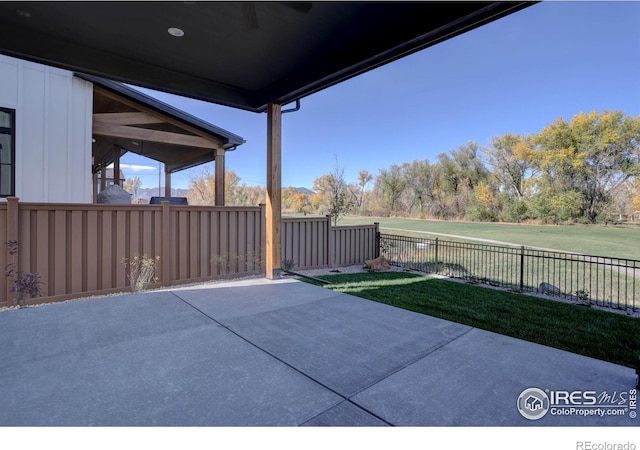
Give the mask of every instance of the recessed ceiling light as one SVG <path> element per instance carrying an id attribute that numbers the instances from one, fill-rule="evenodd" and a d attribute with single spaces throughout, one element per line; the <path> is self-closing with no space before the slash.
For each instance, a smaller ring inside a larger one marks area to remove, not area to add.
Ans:
<path id="1" fill-rule="evenodd" d="M 168 28 L 168 33 L 176 37 L 181 37 L 185 34 L 183 30 L 179 28 L 175 27 L 170 27 L 172 28 Z"/>

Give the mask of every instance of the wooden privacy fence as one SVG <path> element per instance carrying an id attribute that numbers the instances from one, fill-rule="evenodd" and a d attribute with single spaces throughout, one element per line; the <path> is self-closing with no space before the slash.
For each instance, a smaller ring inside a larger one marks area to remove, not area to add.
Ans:
<path id="1" fill-rule="evenodd" d="M 165 202 L 160 205 L 55 204 L 39 203 L 20 203 L 17 198 L 8 198 L 6 203 L 0 203 L 0 244 L 10 241 L 19 241 L 19 250 L 14 260 L 19 271 L 39 272 L 46 296 L 26 303 L 43 303 L 130 290 L 130 280 L 122 259 L 145 255 L 152 258 L 159 257 L 156 266 L 157 283 L 150 285 L 156 287 L 242 276 L 264 274 L 265 222 L 264 205 L 252 207 L 178 206 Z M 282 218 L 282 261 L 294 260 L 296 269 L 332 267 L 361 263 L 376 256 L 378 251 L 376 243 L 377 224 L 358 226 L 332 227 L 330 217 L 310 218 Z M 5 275 L 0 280 L 0 307 L 13 305 L 14 294 L 10 290 L 11 284 Z M 5 247 L 0 253 L 0 265 L 4 268 L 12 260 Z"/>
<path id="2" fill-rule="evenodd" d="M 309 217 L 283 218 L 281 226 L 282 263 L 284 268 L 290 265 L 293 270 L 297 270 L 336 267 L 359 264 L 363 264 L 365 260 L 372 259 L 378 256 L 379 252 L 376 238 L 379 228 L 378 224 L 347 226 L 331 226 L 331 216 L 325 217 Z"/>
<path id="3" fill-rule="evenodd" d="M 263 273 L 264 207 L 252 207 L 173 206 L 166 202 L 161 205 L 50 204 L 36 203 L 19 203 L 17 198 L 9 198 L 6 204 L 0 204 L 0 237 L 2 243 L 12 240 L 18 241 L 17 267 L 21 271 L 39 272 L 47 295 L 36 302 L 55 301 L 82 296 L 130 290 L 130 285 L 123 259 L 146 255 L 153 258 L 160 256 L 156 266 L 157 286 L 209 280 L 239 274 L 246 275 Z M 12 306 L 14 297 L 6 277 L 0 277 L 0 306 Z M 0 251 L 0 263 L 4 268 L 11 259 L 6 251 Z"/>

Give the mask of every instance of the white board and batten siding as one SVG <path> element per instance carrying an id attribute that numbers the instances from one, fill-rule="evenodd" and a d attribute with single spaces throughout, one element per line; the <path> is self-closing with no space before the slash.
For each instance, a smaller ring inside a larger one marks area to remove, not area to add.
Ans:
<path id="1" fill-rule="evenodd" d="M 93 88 L 92 84 L 74 76 L 72 72 L 0 55 L 0 107 L 15 109 L 15 195 L 23 202 L 70 203 L 92 203 L 91 167 Z"/>

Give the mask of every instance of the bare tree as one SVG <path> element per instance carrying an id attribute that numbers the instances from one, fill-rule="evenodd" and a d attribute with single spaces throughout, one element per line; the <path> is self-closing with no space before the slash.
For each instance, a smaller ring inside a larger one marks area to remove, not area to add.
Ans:
<path id="1" fill-rule="evenodd" d="M 129 178 L 124 182 L 124 190 L 125 190 L 131 194 L 132 194 L 133 200 L 136 201 L 138 197 L 138 192 L 142 184 L 140 178 L 136 176 L 137 177 Z"/>
<path id="2" fill-rule="evenodd" d="M 373 180 L 373 176 L 368 171 L 363 169 L 359 173 L 358 179 L 358 183 L 351 183 L 347 186 L 352 197 L 354 206 L 360 210 L 363 208 L 364 204 L 365 196 L 365 192 L 367 184 Z"/>
<path id="3" fill-rule="evenodd" d="M 313 189 L 317 193 L 313 196 L 317 199 L 315 202 L 320 210 L 326 214 L 331 215 L 333 224 L 337 225 L 339 219 L 345 215 L 352 208 L 352 203 L 349 198 L 349 193 L 344 176 L 344 169 L 339 166 L 336 157 L 336 165 L 333 171 L 329 174 L 324 175 L 315 179 Z"/>

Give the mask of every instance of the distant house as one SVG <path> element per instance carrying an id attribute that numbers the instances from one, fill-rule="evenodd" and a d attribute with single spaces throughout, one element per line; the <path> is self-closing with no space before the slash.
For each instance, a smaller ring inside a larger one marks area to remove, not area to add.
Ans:
<path id="1" fill-rule="evenodd" d="M 111 183 L 123 184 L 124 179 L 119 168 L 120 156 L 127 152 L 133 152 L 164 164 L 165 170 L 166 192 L 171 193 L 170 179 L 172 173 L 215 160 L 217 186 L 216 205 L 224 203 L 224 167 L 225 155 L 245 142 L 243 138 L 175 108 L 120 83 L 0 55 L 0 201 L 8 197 L 19 197 L 21 202 L 94 203 L 99 189 Z"/>
<path id="2" fill-rule="evenodd" d="M 105 187 L 111 186 L 111 185 L 115 184 L 114 171 L 113 167 L 104 169 L 105 173 Z M 101 183 L 101 174 L 100 172 L 98 178 L 94 186 L 95 192 L 100 193 L 103 189 Z M 124 188 L 124 183 L 126 179 L 122 170 L 120 168 L 119 175 L 119 185 Z"/>

